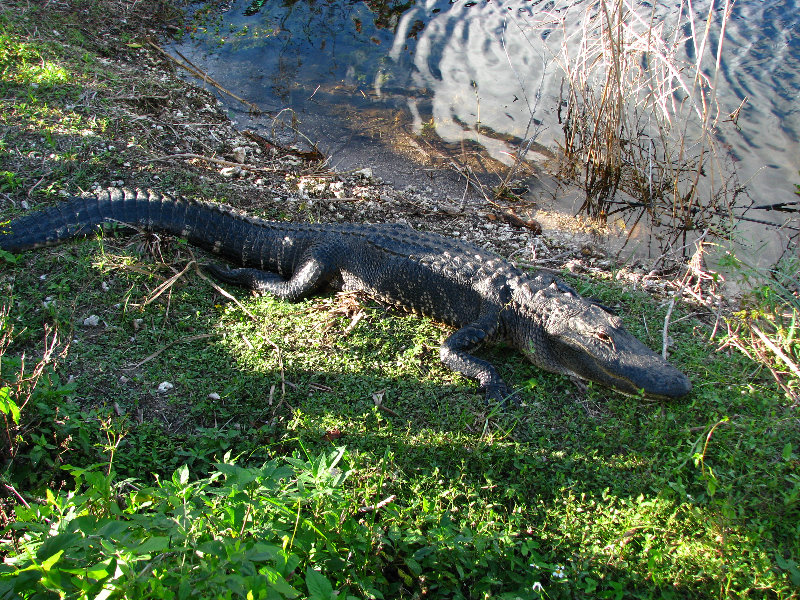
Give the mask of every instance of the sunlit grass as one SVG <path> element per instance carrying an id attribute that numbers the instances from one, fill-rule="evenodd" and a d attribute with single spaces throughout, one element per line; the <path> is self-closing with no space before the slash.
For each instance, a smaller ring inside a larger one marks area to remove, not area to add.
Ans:
<path id="1" fill-rule="evenodd" d="M 0 75 L 4 82 L 13 82 L 19 84 L 50 85 L 63 84 L 70 81 L 71 74 L 65 66 L 42 56 L 39 47 L 22 41 L 8 33 L 0 33 Z"/>

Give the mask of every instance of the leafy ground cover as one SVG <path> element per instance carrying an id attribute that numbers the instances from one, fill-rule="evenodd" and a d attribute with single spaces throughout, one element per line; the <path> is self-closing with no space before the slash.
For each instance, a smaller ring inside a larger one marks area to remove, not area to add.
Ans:
<path id="1" fill-rule="evenodd" d="M 580 393 L 567 379 L 539 371 L 503 347 L 485 351 L 525 401 L 509 410 L 485 405 L 474 384 L 440 366 L 437 347 L 447 329 L 428 320 L 385 309 L 365 299 L 342 295 L 289 304 L 230 290 L 234 302 L 192 268 L 206 258 L 177 240 L 105 237 L 0 259 L 3 441 L 0 591 L 4 597 L 131 598 L 506 598 L 797 597 L 800 580 L 800 441 L 797 408 L 767 370 L 732 348 L 715 353 L 714 326 L 697 307 L 677 305 L 671 315 L 671 360 L 691 375 L 695 391 L 681 402 L 650 402 L 595 388 Z M 123 182 L 229 202 L 275 218 L 333 219 L 352 210 L 352 201 L 274 203 L 275 194 L 292 195 L 315 168 L 290 153 L 248 150 L 247 157 L 265 166 L 256 178 L 227 179 L 209 162 L 160 161 L 165 154 L 229 155 L 244 144 L 209 94 L 179 81 L 145 39 L 154 23 L 177 19 L 169 2 L 72 2 L 57 4 L 3 3 L 0 24 L 1 223 L 29 207 L 58 201 L 60 193 Z M 653 347 L 659 347 L 668 304 L 613 280 L 572 277 L 570 283 L 607 304 L 619 305 L 627 327 Z M 348 199 L 363 183 L 344 179 Z"/>

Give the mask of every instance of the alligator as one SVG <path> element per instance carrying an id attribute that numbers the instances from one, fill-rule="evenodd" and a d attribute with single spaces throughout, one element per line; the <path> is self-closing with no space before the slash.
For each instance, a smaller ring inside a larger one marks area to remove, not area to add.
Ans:
<path id="1" fill-rule="evenodd" d="M 55 244 L 86 235 L 109 225 L 176 235 L 237 265 L 235 269 L 206 264 L 205 269 L 218 280 L 293 302 L 327 287 L 335 290 L 360 291 L 379 301 L 423 315 L 457 328 L 440 346 L 440 359 L 447 367 L 477 381 L 489 401 L 506 401 L 514 396 L 493 364 L 472 354 L 483 345 L 503 341 L 520 350 L 535 366 L 585 382 L 595 382 L 627 394 L 669 399 L 683 396 L 691 391 L 690 379 L 624 329 L 622 320 L 597 301 L 583 297 L 559 278 L 544 272 L 527 274 L 506 260 L 471 243 L 415 229 L 403 224 L 313 224 L 266 221 L 222 204 L 178 198 L 148 190 L 109 189 L 89 195 L 74 196 L 48 208 L 18 218 L 0 226 L 0 249 L 13 253 Z"/>

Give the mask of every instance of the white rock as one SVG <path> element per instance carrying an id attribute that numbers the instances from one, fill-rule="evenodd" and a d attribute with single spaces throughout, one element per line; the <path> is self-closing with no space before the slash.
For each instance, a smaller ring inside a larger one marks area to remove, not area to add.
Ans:
<path id="1" fill-rule="evenodd" d="M 220 170 L 220 174 L 224 177 L 231 178 L 241 173 L 241 169 L 238 167 L 225 167 Z"/>
<path id="2" fill-rule="evenodd" d="M 100 322 L 100 317 L 96 315 L 92 315 L 83 320 L 83 325 L 86 327 L 97 327 Z"/>
<path id="3" fill-rule="evenodd" d="M 161 383 L 160 383 L 157 389 L 158 393 L 164 393 L 168 392 L 173 389 L 174 389 L 174 385 L 169 382 L 165 381 Z"/>
<path id="4" fill-rule="evenodd" d="M 217 401 L 221 399 L 221 397 L 218 393 L 214 392 L 211 393 L 206 397 L 210 400 Z"/>
<path id="5" fill-rule="evenodd" d="M 233 153 L 232 153 L 235 161 L 240 163 L 244 163 L 246 156 L 246 149 L 242 146 L 234 148 Z"/>

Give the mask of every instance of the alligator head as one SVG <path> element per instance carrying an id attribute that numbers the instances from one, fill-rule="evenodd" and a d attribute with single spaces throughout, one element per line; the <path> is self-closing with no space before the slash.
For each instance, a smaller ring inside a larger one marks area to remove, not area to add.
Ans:
<path id="1" fill-rule="evenodd" d="M 594 301 L 582 297 L 563 283 L 555 279 L 545 286 L 526 284 L 516 296 L 514 304 L 520 309 L 519 317 L 528 322 L 518 330 L 522 336 L 513 341 L 533 363 L 545 369 L 601 384 L 625 393 L 636 394 L 642 392 L 649 397 L 676 398 L 688 394 L 692 387 L 686 376 L 628 332 L 623 326 L 621 319 Z"/>

